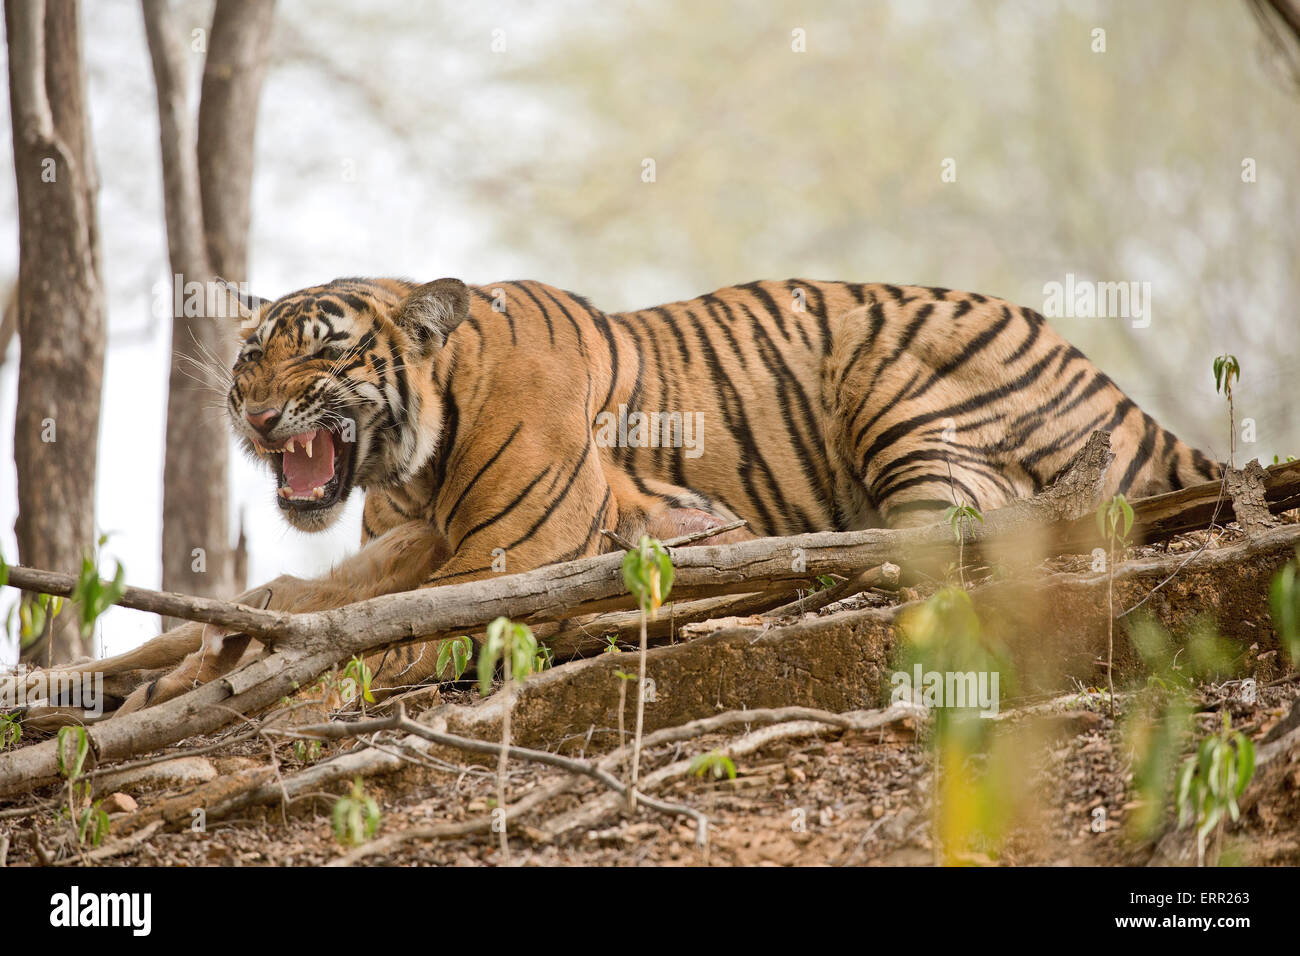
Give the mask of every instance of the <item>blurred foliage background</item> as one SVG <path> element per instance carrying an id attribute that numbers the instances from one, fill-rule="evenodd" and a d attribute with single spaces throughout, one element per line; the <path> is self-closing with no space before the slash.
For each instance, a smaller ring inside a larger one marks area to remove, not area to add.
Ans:
<path id="1" fill-rule="evenodd" d="M 280 0 L 255 149 L 251 280 L 268 298 L 339 275 L 458 276 L 472 282 L 531 277 L 580 291 L 609 311 L 670 301 L 756 278 L 806 277 L 941 285 L 990 293 L 1042 310 L 1045 283 L 1078 279 L 1152 283 L 1151 325 L 1136 329 L 1125 319 L 1053 319 L 1054 324 L 1159 420 L 1187 440 L 1226 458 L 1226 409 L 1212 387 L 1211 358 L 1228 350 L 1242 360 L 1237 417 L 1255 419 L 1257 443 L 1239 446 L 1244 457 L 1300 454 L 1300 424 L 1293 410 L 1300 292 L 1300 91 L 1243 0 L 1083 0 L 704 3 L 425 3 Z M 98 504 L 104 529 L 117 531 L 107 551 L 125 562 L 133 584 L 156 578 L 168 324 L 155 309 L 155 284 L 167 278 L 154 95 L 138 5 L 130 0 L 86 3 L 86 56 L 103 189 L 100 200 L 111 319 Z M 232 478 L 233 515 L 244 514 L 253 580 L 318 569 L 356 543 L 357 519 L 322 543 L 290 531 L 277 519 L 266 477 L 242 463 Z M 16 216 L 12 169 L 0 169 L 0 283 L 16 274 Z M 0 474 L 0 524 L 8 541 L 15 508 L 12 467 Z M 12 440 L 13 361 L 0 370 L 0 417 Z M 195 28 L 210 21 L 210 3 L 182 3 L 179 12 Z M 644 160 L 654 159 L 655 181 L 643 182 Z M 955 162 L 955 182 L 940 177 L 947 159 Z M 1257 181 L 1242 181 L 1248 158 Z"/>

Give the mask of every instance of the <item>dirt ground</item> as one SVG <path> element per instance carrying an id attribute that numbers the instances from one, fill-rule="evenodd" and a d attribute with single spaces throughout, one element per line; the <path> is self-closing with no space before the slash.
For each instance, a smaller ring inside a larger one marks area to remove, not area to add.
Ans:
<path id="1" fill-rule="evenodd" d="M 617 806 L 566 830 L 555 825 L 608 792 L 600 783 L 536 763 L 510 762 L 507 801 L 512 806 L 547 787 L 560 790 L 508 824 L 511 865 L 578 866 L 667 865 L 696 866 L 1088 865 L 1121 866 L 1195 862 L 1189 828 L 1177 829 L 1167 793 L 1142 833 L 1135 823 L 1149 808 L 1135 775 L 1134 726 L 1145 713 L 1161 721 L 1150 682 L 1118 689 L 1115 718 L 1096 685 L 1043 699 L 1004 700 L 1000 715 L 981 728 L 980 745 L 937 771 L 935 720 L 911 715 L 869 732 L 831 728 L 766 745 L 734 759 L 735 779 L 687 774 L 672 779 L 652 795 L 708 816 L 708 846 L 697 845 L 694 822 L 641 807 L 634 815 Z M 263 802 L 216 818 L 199 831 L 174 816 L 146 830 L 146 824 L 200 786 L 259 772 L 275 784 L 360 744 L 353 739 L 312 752 L 283 738 L 243 736 L 237 727 L 217 737 L 189 739 L 157 757 L 183 757 L 145 769 L 135 778 L 95 793 L 111 824 L 101 843 L 77 842 L 65 812 L 66 788 L 47 788 L 18 801 L 0 801 L 0 865 L 83 864 L 198 866 L 315 866 L 337 861 L 352 850 L 335 839 L 331 811 L 349 783 L 340 779 L 289 802 Z M 419 829 L 489 821 L 498 796 L 495 764 L 470 762 L 459 752 L 438 750 L 363 782 L 380 811 L 379 829 L 363 846 L 383 848 L 355 860 L 362 865 L 500 865 L 505 862 L 495 833 L 401 839 Z M 1232 865 L 1300 865 L 1300 746 L 1292 746 L 1260 769 L 1241 802 L 1242 817 L 1225 828 L 1220 863 Z M 1162 778 L 1169 784 L 1183 758 L 1229 714 L 1232 726 L 1260 744 L 1300 699 L 1300 674 L 1281 672 L 1276 650 L 1242 649 L 1260 680 L 1248 692 L 1240 679 L 1191 688 L 1192 726 L 1176 741 Z M 644 752 L 641 776 L 728 745 L 750 729 L 744 726 Z M 925 597 L 925 589 L 906 587 L 894 594 L 867 592 L 804 618 Z M 469 689 L 428 690 L 410 709 L 475 700 Z M 1134 549 L 1137 557 L 1199 549 L 1206 543 L 1202 535 L 1186 535 L 1167 546 Z M 975 793 L 985 794 L 953 831 L 956 808 Z M 605 727 L 590 744 L 594 757 L 617 731 Z M 1052 566 L 1066 571 L 1087 565 L 1085 558 L 1060 558 Z M 368 741 L 393 748 L 393 734 Z M 20 747 L 49 737 L 30 732 Z M 626 779 L 626 767 L 613 767 L 615 777 Z"/>
<path id="2" fill-rule="evenodd" d="M 547 840 L 538 827 L 597 795 L 600 786 L 586 780 L 509 828 L 512 865 L 729 865 L 770 866 L 930 865 L 936 861 L 931 801 L 934 761 L 926 727 L 910 719 L 876 732 L 830 731 L 811 738 L 778 743 L 736 761 L 736 779 L 681 778 L 655 795 L 702 810 L 710 821 L 708 848 L 696 846 L 694 828 L 643 808 L 633 817 L 618 809 L 592 825 Z M 1081 693 L 1024 716 L 1005 716 L 994 733 L 1015 735 L 1018 725 L 1033 724 L 1042 748 L 1025 765 L 1033 806 L 993 848 L 958 855 L 952 862 L 1012 865 L 1144 865 L 1153 857 L 1154 841 L 1134 839 L 1124 824 L 1136 801 L 1121 725 L 1107 715 L 1101 694 Z M 261 808 L 213 824 L 204 832 L 157 832 L 142 844 L 105 861 L 118 865 L 312 866 L 327 863 L 344 853 L 331 831 L 332 794 L 297 802 L 289 811 Z M 470 764 L 445 770 L 419 766 L 366 782 L 383 815 L 377 838 L 418 827 L 486 817 L 496 801 L 496 773 L 488 766 Z M 1300 865 L 1300 761 L 1256 783 L 1264 787 L 1226 838 L 1223 862 L 1270 865 Z M 1267 733 L 1300 694 L 1300 677 L 1262 687 L 1254 705 L 1239 704 L 1228 687 L 1202 686 L 1198 730 L 1206 733 L 1216 724 L 1218 706 L 1229 699 L 1235 725 L 1253 737 Z M 497 835 L 479 834 L 461 838 L 406 842 L 362 862 L 371 865 L 501 865 Z M 0 820 L 0 832 L 9 835 L 8 865 L 39 864 L 41 856 L 78 863 L 65 820 L 46 810 L 23 820 Z M 248 741 L 203 757 L 219 774 L 267 761 L 267 745 Z M 563 771 L 516 763 L 510 770 L 509 802 L 567 777 Z M 729 738 L 716 735 L 644 754 L 643 774 L 685 755 L 710 751 Z M 168 793 L 141 788 L 132 793 L 142 808 Z M 280 745 L 281 771 L 290 774 L 298 764 L 288 745 Z M 112 846 L 129 815 L 117 814 L 103 846 Z M 1105 807 L 1104 825 L 1098 828 L 1096 808 Z"/>

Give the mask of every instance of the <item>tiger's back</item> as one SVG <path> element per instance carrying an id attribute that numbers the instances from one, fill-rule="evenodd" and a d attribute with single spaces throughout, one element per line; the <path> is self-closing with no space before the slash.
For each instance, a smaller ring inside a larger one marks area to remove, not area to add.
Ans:
<path id="1" fill-rule="evenodd" d="M 585 532 L 562 549 L 530 549 L 525 565 L 599 551 L 601 526 L 629 535 L 654 530 L 684 511 L 745 520 L 758 536 L 924 523 L 958 500 L 986 510 L 1038 491 L 1051 481 L 1095 429 L 1111 430 L 1115 457 L 1107 493 L 1153 494 L 1216 476 L 1218 467 L 1155 423 L 1034 311 L 978 294 L 929 288 L 792 280 L 730 287 L 695 299 L 627 313 L 604 314 L 579 297 L 537 282 L 508 282 L 471 288 L 469 315 L 438 358 L 437 385 L 449 395 L 450 430 L 401 516 L 420 500 L 442 499 L 433 516 L 457 551 L 472 537 L 509 553 L 545 531 L 515 526 L 522 516 Z M 367 512 L 372 534 L 393 522 L 381 500 Z M 461 507 L 478 485 L 486 486 L 470 526 L 464 525 Z M 584 494 L 576 472 L 596 468 L 602 480 Z"/>

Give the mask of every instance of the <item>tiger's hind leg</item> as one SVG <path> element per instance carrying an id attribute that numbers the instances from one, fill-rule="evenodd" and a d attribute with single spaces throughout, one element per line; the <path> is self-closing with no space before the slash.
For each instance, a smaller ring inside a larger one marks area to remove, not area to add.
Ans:
<path id="1" fill-rule="evenodd" d="M 830 451 L 837 478 L 837 495 L 852 527 L 917 527 L 942 521 L 946 510 L 955 505 L 970 505 L 982 513 L 1034 493 L 1033 479 L 1029 475 L 1010 474 L 974 443 L 965 443 L 939 422 L 923 424 L 887 443 L 873 442 L 875 430 L 855 436 L 847 427 L 831 444 Z M 888 416 L 882 416 L 878 428 L 888 435 L 893 424 Z"/>
<path id="2" fill-rule="evenodd" d="M 877 508 L 887 526 L 893 528 L 918 527 L 943 521 L 948 510 L 955 505 L 970 505 L 982 514 L 991 509 L 1008 503 L 1011 497 L 995 491 L 976 493 L 972 488 L 976 476 L 955 468 L 950 482 L 948 474 L 925 476 L 915 484 L 910 485 L 877 501 Z"/>
<path id="3" fill-rule="evenodd" d="M 941 430 L 936 428 L 934 435 L 919 433 L 901 441 L 887 452 L 867 462 L 859 475 L 869 498 L 886 526 L 894 528 L 916 527 L 941 521 L 951 506 L 971 506 L 982 514 L 1033 493 L 1032 481 L 1026 477 L 1019 480 L 975 449 L 944 439 Z"/>

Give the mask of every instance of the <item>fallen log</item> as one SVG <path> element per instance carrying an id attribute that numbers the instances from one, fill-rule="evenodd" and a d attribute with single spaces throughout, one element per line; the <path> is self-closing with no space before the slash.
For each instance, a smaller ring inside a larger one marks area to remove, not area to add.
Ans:
<path id="1" fill-rule="evenodd" d="M 631 606 L 621 578 L 621 554 L 609 554 L 495 579 L 385 596 L 334 610 L 292 615 L 188 598 L 185 613 L 251 633 L 277 651 L 226 676 L 161 705 L 99 724 L 86 730 L 95 756 L 101 762 L 135 755 L 199 733 L 212 732 L 243 714 L 260 711 L 302 687 L 339 661 L 389 645 L 476 630 L 500 614 L 535 623 Z M 671 549 L 676 571 L 673 596 L 680 600 L 802 583 L 823 574 L 854 575 L 871 566 L 953 553 L 953 532 L 946 525 L 910 529 L 811 534 L 781 539 L 759 539 L 732 545 Z M 965 531 L 969 544 L 1024 553 L 1026 534 L 1051 542 L 1063 527 L 1090 526 L 1094 542 L 1096 493 L 1110 458 L 1106 436 L 1098 432 L 1058 483 L 1041 495 L 986 514 L 984 523 Z M 57 780 L 57 760 L 52 740 L 0 755 L 0 796 L 25 790 Z M 1270 508 L 1292 506 L 1294 488 L 1300 493 L 1300 466 L 1288 464 L 1266 471 L 1265 484 Z M 73 583 L 71 577 L 14 568 L 11 584 L 68 594 Z M 1160 527 L 1149 500 L 1134 507 L 1151 528 Z M 1219 484 L 1199 485 L 1193 508 L 1200 505 Z M 1168 502 L 1158 504 L 1168 525 Z"/>
<path id="2" fill-rule="evenodd" d="M 612 553 L 480 581 L 381 596 L 333 610 L 295 614 L 257 609 L 241 604 L 128 587 L 119 603 L 124 606 L 220 626 L 253 636 L 269 647 L 313 647 L 324 634 L 332 640 L 363 627 L 384 637 L 366 649 L 480 627 L 502 614 L 533 623 L 634 607 L 621 576 L 622 553 Z M 943 524 L 915 528 L 813 533 L 782 538 L 761 538 L 734 544 L 669 548 L 675 567 L 673 597 L 679 600 L 775 589 L 782 585 L 808 585 L 824 574 L 854 575 L 866 569 L 910 557 L 946 555 L 956 547 L 951 530 Z M 1111 458 L 1108 434 L 1096 431 L 1057 482 L 1036 498 L 1019 500 L 985 515 L 982 523 L 966 530 L 966 543 L 1024 549 L 1023 534 L 1089 516 L 1097 505 L 1097 492 Z M 8 569 L 10 587 L 70 597 L 77 583 L 72 575 L 17 566 Z"/>
<path id="3" fill-rule="evenodd" d="M 774 590 L 721 596 L 688 601 L 671 601 L 660 608 L 657 617 L 647 623 L 647 639 L 652 644 L 671 639 L 683 626 L 729 616 L 742 616 L 764 612 L 795 597 L 797 592 L 782 587 Z M 611 643 L 639 640 L 640 613 L 634 610 L 609 612 L 572 623 L 565 622 L 554 634 L 538 629 L 538 637 L 545 642 L 557 659 L 569 659 L 606 651 Z"/>
<path id="4" fill-rule="evenodd" d="M 482 627 L 500 613 L 536 623 L 633 607 L 620 578 L 621 555 L 613 553 L 484 581 L 378 597 L 339 609 L 295 615 L 259 609 L 243 604 L 128 587 L 119 605 L 215 625 L 254 636 L 268 646 L 307 646 L 318 632 L 336 634 L 362 626 L 378 629 L 385 639 L 375 647 Z M 819 575 L 836 574 L 850 576 L 877 565 L 949 557 L 956 545 L 950 528 L 939 524 L 917 528 L 814 533 L 783 538 L 763 538 L 736 544 L 670 549 L 676 568 L 674 601 L 810 585 Z M 1110 459 L 1107 436 L 1099 431 L 1060 478 L 1042 494 L 986 513 L 984 522 L 963 528 L 963 544 L 996 557 L 1012 556 L 1016 564 L 1056 554 L 1087 552 L 1101 543 L 1094 519 L 1099 484 Z M 1207 525 L 1217 508 L 1220 524 L 1233 519 L 1232 503 L 1221 482 L 1207 483 L 1134 502 L 1134 542 L 1152 542 Z M 1274 514 L 1300 507 L 1300 461 L 1264 468 L 1263 483 L 1269 510 Z M 9 569 L 9 585 L 25 590 L 70 597 L 77 580 L 71 575 L 16 566 Z"/>
<path id="5" fill-rule="evenodd" d="M 1237 520 L 1233 500 L 1222 481 L 1212 481 L 1188 487 L 1177 491 L 1133 501 L 1134 525 L 1131 541 L 1136 544 L 1159 542 L 1183 533 L 1208 527 L 1212 518 L 1219 526 Z M 1263 503 L 1273 515 L 1300 508 L 1300 460 L 1262 468 Z M 1068 525 L 1061 538 L 1062 553 L 1082 553 L 1100 544 L 1094 521 L 1089 518 L 1081 518 Z"/>
<path id="6" fill-rule="evenodd" d="M 656 683 L 656 700 L 646 708 L 647 729 L 670 727 L 726 709 L 803 706 L 838 712 L 880 706 L 887 697 L 899 639 L 898 621 L 914 604 L 844 611 L 778 626 L 728 626 L 685 643 L 649 650 L 648 673 Z M 1147 603 L 1146 611 L 1171 634 L 1176 651 L 1202 615 L 1216 620 L 1221 637 L 1235 644 L 1238 667 L 1265 683 L 1284 671 L 1268 607 L 1268 589 L 1279 566 L 1293 558 L 1300 543 L 1300 523 L 1287 525 L 1191 556 L 1177 553 L 1138 558 L 1115 566 L 1116 607 L 1132 605 L 1182 564 L 1178 577 Z M 1003 643 L 1017 678 L 1019 695 L 1058 694 L 1103 682 L 1108 633 L 1105 573 L 1038 571 L 1029 577 L 985 583 L 970 590 L 974 607 L 988 632 Z M 517 693 L 511 731 L 517 741 L 544 748 L 598 747 L 615 736 L 619 681 L 614 672 L 627 667 L 625 656 L 610 654 L 562 665 L 530 679 Z M 497 733 L 499 715 L 492 697 L 479 706 L 447 712 L 458 733 L 491 738 Z M 1134 680 L 1145 674 L 1143 660 L 1130 640 L 1126 624 L 1115 628 L 1115 680 Z"/>

